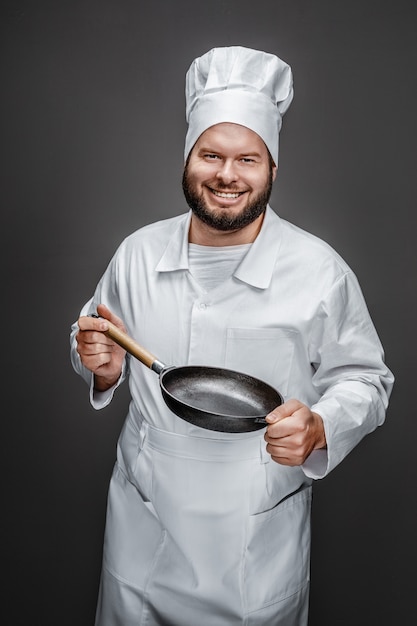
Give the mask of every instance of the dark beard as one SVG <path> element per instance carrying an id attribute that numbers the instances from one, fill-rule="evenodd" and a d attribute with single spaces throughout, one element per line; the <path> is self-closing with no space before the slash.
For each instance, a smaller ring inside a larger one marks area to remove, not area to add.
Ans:
<path id="1" fill-rule="evenodd" d="M 196 216 L 198 218 L 208 226 L 221 231 L 235 231 L 247 226 L 253 222 L 261 215 L 265 212 L 271 194 L 273 181 L 272 168 L 270 168 L 268 181 L 263 191 L 237 215 L 232 215 L 222 214 L 218 215 L 210 211 L 207 207 L 202 195 L 198 195 L 192 183 L 189 179 L 187 164 L 183 174 L 182 185 L 184 194 L 188 205 Z"/>

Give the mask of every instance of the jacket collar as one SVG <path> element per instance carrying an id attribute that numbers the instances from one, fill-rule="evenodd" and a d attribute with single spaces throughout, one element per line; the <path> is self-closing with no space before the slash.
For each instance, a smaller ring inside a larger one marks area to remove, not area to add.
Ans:
<path id="1" fill-rule="evenodd" d="M 281 220 L 275 212 L 268 205 L 260 231 L 255 241 L 234 274 L 236 278 L 256 288 L 265 289 L 269 287 L 281 244 L 282 230 Z M 177 227 L 170 238 L 166 248 L 156 267 L 156 271 L 165 272 L 189 269 L 188 252 L 188 236 L 191 217 L 190 211 L 181 217 Z"/>

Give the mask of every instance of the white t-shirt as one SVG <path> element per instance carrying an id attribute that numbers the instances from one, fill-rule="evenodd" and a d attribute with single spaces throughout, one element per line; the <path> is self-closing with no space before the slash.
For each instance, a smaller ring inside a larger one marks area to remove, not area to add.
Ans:
<path id="1" fill-rule="evenodd" d="M 249 250 L 252 244 L 246 244 L 230 246 L 216 247 L 206 246 L 189 243 L 189 258 L 190 272 L 198 282 L 207 292 L 221 284 L 225 280 L 233 275 L 243 258 Z"/>

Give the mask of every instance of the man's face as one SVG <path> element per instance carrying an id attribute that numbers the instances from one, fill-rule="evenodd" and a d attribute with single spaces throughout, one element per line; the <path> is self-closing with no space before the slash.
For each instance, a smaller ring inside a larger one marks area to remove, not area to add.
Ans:
<path id="1" fill-rule="evenodd" d="M 272 183 L 276 174 L 276 168 L 262 139 L 253 131 L 243 126 L 230 123 L 221 123 L 207 129 L 198 139 L 192 150 L 183 174 L 183 190 L 188 204 L 197 218 L 213 229 L 223 231 L 236 231 L 252 223 L 264 213 L 271 193 Z"/>

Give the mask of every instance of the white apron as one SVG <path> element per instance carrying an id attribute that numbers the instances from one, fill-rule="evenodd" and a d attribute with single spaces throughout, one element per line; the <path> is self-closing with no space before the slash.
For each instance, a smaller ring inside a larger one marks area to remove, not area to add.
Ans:
<path id="1" fill-rule="evenodd" d="M 95 626 L 206 626 L 263 625 L 302 626 L 307 623 L 309 577 L 311 485 L 299 468 L 286 468 L 271 461 L 266 452 L 262 434 L 230 439 L 212 439 L 174 434 L 140 423 L 129 417 L 121 433 L 118 448 L 118 458 L 110 484 L 101 584 Z"/>

